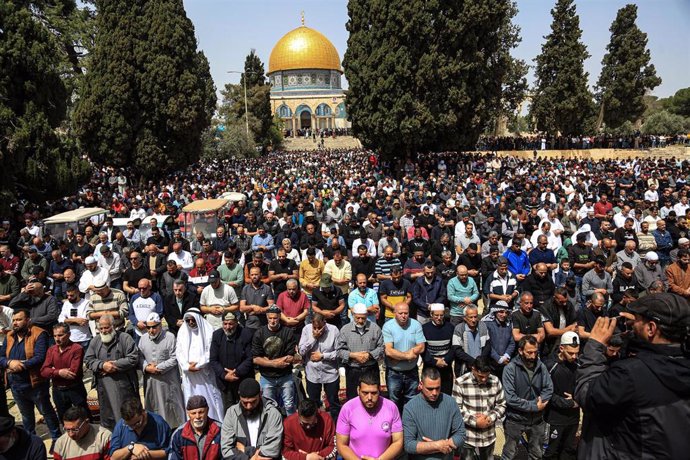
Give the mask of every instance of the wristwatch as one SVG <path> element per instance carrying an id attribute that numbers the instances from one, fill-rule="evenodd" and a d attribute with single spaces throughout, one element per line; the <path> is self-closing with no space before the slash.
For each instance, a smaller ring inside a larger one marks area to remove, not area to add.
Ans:
<path id="1" fill-rule="evenodd" d="M 130 455 L 132 454 L 135 446 L 135 442 L 133 441 L 129 443 L 128 450 L 128 451 Z"/>

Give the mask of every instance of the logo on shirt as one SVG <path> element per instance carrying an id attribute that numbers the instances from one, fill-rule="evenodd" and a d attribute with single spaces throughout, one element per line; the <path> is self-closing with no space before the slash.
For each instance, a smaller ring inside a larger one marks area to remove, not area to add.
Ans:
<path id="1" fill-rule="evenodd" d="M 390 429 L 390 424 L 388 421 L 384 421 L 381 426 L 381 428 L 384 432 L 388 432 Z"/>

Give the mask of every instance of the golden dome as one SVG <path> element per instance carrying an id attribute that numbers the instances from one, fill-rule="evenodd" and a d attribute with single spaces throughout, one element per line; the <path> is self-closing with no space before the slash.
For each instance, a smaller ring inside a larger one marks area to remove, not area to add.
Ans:
<path id="1" fill-rule="evenodd" d="M 269 74 L 278 71 L 300 69 L 324 69 L 341 71 L 339 54 L 333 44 L 320 32 L 302 25 L 283 36 L 274 47 L 269 58 Z"/>

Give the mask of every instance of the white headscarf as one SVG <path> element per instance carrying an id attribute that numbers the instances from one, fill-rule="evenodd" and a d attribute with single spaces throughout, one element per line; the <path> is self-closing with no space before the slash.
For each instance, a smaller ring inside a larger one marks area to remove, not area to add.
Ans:
<path id="1" fill-rule="evenodd" d="M 581 228 L 572 235 L 571 240 L 572 243 L 575 244 L 577 240 L 577 236 L 579 233 L 583 233 L 587 235 L 587 242 L 591 243 L 593 248 L 598 246 L 598 241 L 595 235 L 591 230 L 590 224 L 584 224 Z"/>
<path id="2" fill-rule="evenodd" d="M 189 365 L 189 359 L 190 355 L 199 357 L 195 368 L 201 368 L 209 363 L 210 349 L 213 331 L 213 327 L 204 319 L 199 310 L 195 309 L 190 309 L 184 315 L 184 321 L 178 333 L 176 354 L 180 367 L 185 370 Z M 195 319 L 198 327 L 197 330 L 192 330 L 186 322 L 187 318 L 191 318 Z"/>

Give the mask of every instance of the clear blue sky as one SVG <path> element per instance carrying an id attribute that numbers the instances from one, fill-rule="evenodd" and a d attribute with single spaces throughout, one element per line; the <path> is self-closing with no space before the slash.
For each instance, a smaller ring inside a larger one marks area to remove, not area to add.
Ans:
<path id="1" fill-rule="evenodd" d="M 306 25 L 322 32 L 333 42 L 343 60 L 348 36 L 345 26 L 347 19 L 347 0 L 184 0 L 186 10 L 195 27 L 199 45 L 209 60 L 214 81 L 218 90 L 228 83 L 238 83 L 239 75 L 228 74 L 227 70 L 242 70 L 245 57 L 253 47 L 268 69 L 268 60 L 272 47 L 285 33 L 300 25 L 300 12 L 305 11 Z M 659 97 L 672 96 L 678 89 L 690 86 L 690 0 L 638 0 L 638 27 L 648 34 L 648 44 L 657 73 L 664 82 L 652 92 Z M 590 85 L 594 85 L 599 76 L 601 64 L 610 36 L 609 28 L 616 15 L 617 10 L 632 1 L 614 0 L 577 0 L 576 4 L 583 33 L 583 40 L 591 56 L 584 64 L 589 76 Z M 517 0 L 519 12 L 514 21 L 521 27 L 522 42 L 513 54 L 533 66 L 533 59 L 540 52 L 544 36 L 550 32 L 551 17 L 550 12 L 556 0 Z M 528 77 L 530 84 L 533 78 L 532 68 Z"/>

